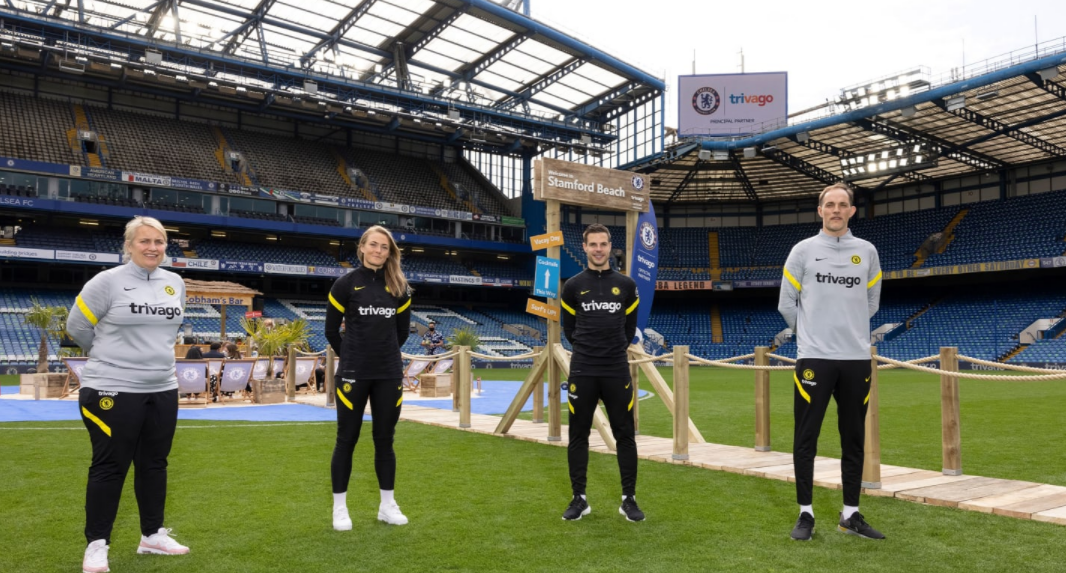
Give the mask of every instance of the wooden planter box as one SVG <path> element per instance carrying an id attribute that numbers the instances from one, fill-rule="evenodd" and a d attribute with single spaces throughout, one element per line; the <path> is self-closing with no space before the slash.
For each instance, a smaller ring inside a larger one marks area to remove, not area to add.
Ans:
<path id="1" fill-rule="evenodd" d="M 286 398 L 284 379 L 276 379 L 272 380 L 252 380 L 251 383 L 253 394 L 253 403 L 260 404 L 265 404 L 284 403 Z"/>
<path id="2" fill-rule="evenodd" d="M 34 395 L 35 391 L 35 384 L 40 384 L 39 398 L 60 398 L 64 392 L 67 374 L 50 373 L 48 374 L 24 374 L 20 375 L 20 394 L 30 395 Z"/>
<path id="3" fill-rule="evenodd" d="M 425 373 L 420 375 L 419 393 L 420 397 L 446 397 L 452 394 L 452 374 L 439 374 Z"/>

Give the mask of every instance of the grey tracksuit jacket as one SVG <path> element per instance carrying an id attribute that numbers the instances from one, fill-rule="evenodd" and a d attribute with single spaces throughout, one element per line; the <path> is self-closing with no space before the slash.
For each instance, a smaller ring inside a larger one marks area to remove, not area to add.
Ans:
<path id="1" fill-rule="evenodd" d="M 106 391 L 145 393 L 176 389 L 174 344 L 183 321 L 185 286 L 181 277 L 160 267 L 149 273 L 131 262 L 100 273 L 87 282 L 70 311 L 67 323 L 67 332 L 89 357 L 80 379 L 83 386 Z"/>
<path id="2" fill-rule="evenodd" d="M 841 238 L 833 237 L 822 232 L 795 245 L 785 263 L 778 310 L 797 337 L 797 359 L 814 358 L 837 360 L 861 360 L 870 358 L 870 318 L 878 311 L 882 276 L 877 250 L 871 243 L 853 236 L 849 230 Z"/>

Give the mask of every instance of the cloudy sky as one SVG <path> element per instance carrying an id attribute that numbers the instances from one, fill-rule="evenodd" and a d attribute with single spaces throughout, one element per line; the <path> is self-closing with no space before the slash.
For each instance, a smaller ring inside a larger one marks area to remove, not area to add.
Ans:
<path id="1" fill-rule="evenodd" d="M 837 95 L 841 88 L 921 66 L 928 67 L 934 77 L 956 68 L 1014 52 L 1031 55 L 1035 41 L 1055 41 L 1066 50 L 1066 1 L 1030 0 L 995 2 L 988 0 L 904 0 L 870 3 L 841 0 L 780 1 L 776 0 L 719 2 L 683 0 L 601 2 L 589 0 L 530 0 L 532 16 L 666 80 L 668 86 L 666 124 L 676 126 L 677 76 L 692 74 L 694 58 L 696 74 L 740 72 L 740 53 L 743 49 L 746 72 L 788 71 L 790 113 L 817 105 Z"/>

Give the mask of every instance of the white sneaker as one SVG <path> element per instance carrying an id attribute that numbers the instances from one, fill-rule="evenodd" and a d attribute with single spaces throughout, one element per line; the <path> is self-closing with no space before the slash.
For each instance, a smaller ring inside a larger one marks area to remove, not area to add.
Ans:
<path id="1" fill-rule="evenodd" d="M 86 548 L 83 561 L 83 573 L 105 573 L 109 572 L 108 559 L 108 553 L 109 547 L 103 539 L 92 541 Z"/>
<path id="2" fill-rule="evenodd" d="M 158 532 L 147 537 L 142 535 L 139 547 L 137 549 L 137 554 L 147 554 L 170 555 L 186 554 L 190 552 L 189 548 L 180 544 L 169 536 L 171 529 L 164 528 L 160 528 Z"/>
<path id="3" fill-rule="evenodd" d="M 346 506 L 340 506 L 338 507 L 334 507 L 333 514 L 333 528 L 338 531 L 348 531 L 352 529 L 352 522 L 349 516 L 348 510 Z"/>
<path id="4" fill-rule="evenodd" d="M 378 520 L 394 525 L 404 525 L 408 523 L 408 519 L 402 513 L 395 501 L 388 502 L 384 502 L 379 505 Z"/>

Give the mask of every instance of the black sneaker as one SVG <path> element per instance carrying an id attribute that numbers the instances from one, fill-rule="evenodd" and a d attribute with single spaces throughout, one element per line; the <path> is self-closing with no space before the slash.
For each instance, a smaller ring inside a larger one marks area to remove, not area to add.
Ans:
<path id="1" fill-rule="evenodd" d="M 801 513 L 791 533 L 791 539 L 798 541 L 810 541 L 814 532 L 815 521 L 814 517 L 808 512 L 801 512 Z"/>
<path id="2" fill-rule="evenodd" d="M 838 528 L 841 532 L 869 539 L 885 539 L 885 536 L 865 522 L 864 518 L 860 513 L 856 512 L 850 518 L 846 520 L 841 517 Z"/>
<path id="3" fill-rule="evenodd" d="M 564 512 L 562 518 L 565 520 L 580 520 L 583 516 L 588 515 L 591 511 L 591 509 L 585 498 L 580 495 L 574 495 L 573 499 L 568 507 Z"/>
<path id="4" fill-rule="evenodd" d="M 625 516 L 628 521 L 633 522 L 643 521 L 645 519 L 645 515 L 639 508 L 633 496 L 625 496 L 619 509 L 619 513 Z"/>

